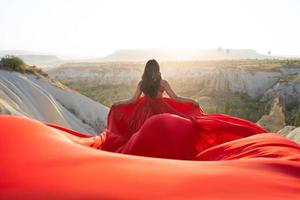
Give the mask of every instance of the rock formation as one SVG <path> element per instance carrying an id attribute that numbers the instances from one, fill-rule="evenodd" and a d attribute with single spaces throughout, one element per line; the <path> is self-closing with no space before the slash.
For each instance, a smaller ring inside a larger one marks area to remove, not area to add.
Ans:
<path id="1" fill-rule="evenodd" d="M 269 114 L 267 115 L 263 115 L 259 121 L 256 123 L 268 130 L 272 132 L 276 132 L 280 130 L 284 127 L 285 127 L 285 116 L 283 112 L 281 103 L 278 97 L 274 101 L 273 106 Z"/>
<path id="2" fill-rule="evenodd" d="M 296 143 L 300 144 L 300 127 L 299 127 L 295 129 L 289 133 L 286 137 L 291 140 L 296 142 Z"/>
<path id="3" fill-rule="evenodd" d="M 93 134 L 97 134 L 105 128 L 108 108 L 76 92 L 57 87 L 47 79 L 43 77 L 31 74 L 22 74 L 18 72 L 12 72 L 0 70 L 0 113 L 5 114 L 20 115 L 36 119 L 42 121 L 53 123 L 82 132 Z"/>

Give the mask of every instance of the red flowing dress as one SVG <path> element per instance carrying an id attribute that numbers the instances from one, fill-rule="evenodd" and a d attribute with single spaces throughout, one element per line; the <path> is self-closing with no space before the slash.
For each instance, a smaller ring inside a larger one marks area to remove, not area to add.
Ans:
<path id="1" fill-rule="evenodd" d="M 266 131 L 251 122 L 220 114 L 206 115 L 200 108 L 189 103 L 177 103 L 167 98 L 151 99 L 142 96 L 135 104 L 114 106 L 110 111 L 107 131 L 102 136 L 88 136 L 63 127 L 23 117 L 0 115 L 0 200 L 20 199 L 24 200 L 45 199 L 147 199 L 275 199 L 300 199 L 300 145 L 281 136 L 270 133 L 258 134 Z M 125 154 L 143 155 L 134 156 Z M 146 156 L 157 157 L 161 158 L 151 158 Z"/>
<path id="2" fill-rule="evenodd" d="M 300 145 L 281 136 L 270 133 L 251 122 L 225 115 L 218 114 L 208 115 L 203 112 L 201 108 L 190 103 L 179 103 L 167 98 L 152 98 L 145 96 L 133 104 L 113 106 L 109 113 L 107 130 L 99 136 L 91 136 L 73 131 L 63 127 L 23 117 L 0 115 L 0 200 L 20 199 L 24 200 L 47 199 L 137 199 L 273 199 L 300 199 Z M 125 154 L 141 155 L 134 156 Z"/>
<path id="3" fill-rule="evenodd" d="M 267 131 L 256 124 L 249 121 L 222 114 L 205 114 L 201 107 L 195 105 L 189 102 L 177 102 L 169 98 L 162 97 L 163 88 L 159 87 L 159 96 L 154 98 L 146 95 L 138 99 L 135 103 L 112 106 L 108 115 L 108 123 L 107 130 L 101 134 L 105 135 L 105 141 L 101 144 L 100 149 L 108 151 L 135 155 L 166 158 L 189 160 L 195 160 L 197 155 L 203 151 L 209 148 L 223 143 L 261 133 L 266 133 Z"/>

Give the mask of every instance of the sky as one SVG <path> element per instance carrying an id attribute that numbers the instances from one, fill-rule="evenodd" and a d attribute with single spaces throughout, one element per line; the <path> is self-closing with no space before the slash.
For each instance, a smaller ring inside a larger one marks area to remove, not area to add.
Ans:
<path id="1" fill-rule="evenodd" d="M 296 0 L 181 0 L 173 0 L 0 0 L 0 50 L 27 50 L 52 53 L 58 55 L 85 57 L 100 57 L 108 55 L 118 49 L 165 48 L 230 48 L 253 49 L 266 54 L 269 50 L 274 55 L 300 55 L 300 1 Z"/>

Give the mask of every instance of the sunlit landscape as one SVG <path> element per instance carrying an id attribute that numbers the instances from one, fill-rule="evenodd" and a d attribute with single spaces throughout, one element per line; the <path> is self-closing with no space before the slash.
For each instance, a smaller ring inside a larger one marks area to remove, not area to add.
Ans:
<path id="1" fill-rule="evenodd" d="M 300 175 L 300 0 L 225 0 L 72 0 L 1 0 L 0 9 L 0 199 L 183 199 L 299 199 Z"/>

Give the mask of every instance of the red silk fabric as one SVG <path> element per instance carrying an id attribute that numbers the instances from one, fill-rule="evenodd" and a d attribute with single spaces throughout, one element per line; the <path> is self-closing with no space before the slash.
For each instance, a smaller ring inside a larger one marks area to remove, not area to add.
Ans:
<path id="1" fill-rule="evenodd" d="M 221 114 L 206 115 L 200 107 L 188 102 L 176 102 L 169 98 L 152 98 L 145 96 L 139 99 L 136 103 L 130 104 L 124 104 L 113 106 L 110 110 L 108 117 L 108 127 L 106 133 L 106 139 L 100 148 L 107 151 L 116 152 L 127 154 L 166 158 L 189 160 L 194 160 L 197 155 L 206 149 L 226 142 L 246 137 L 252 135 L 268 132 L 266 130 L 251 122 L 230 116 Z M 153 122 L 152 116 L 156 116 L 156 122 L 158 118 L 161 123 Z"/>
<path id="2" fill-rule="evenodd" d="M 299 199 L 300 189 L 300 145 L 272 133 L 257 134 L 223 143 L 209 148 L 198 154 L 193 161 L 153 158 L 120 154 L 99 150 L 90 146 L 101 146 L 102 138 L 98 136 L 88 137 L 65 128 L 53 125 L 48 126 L 38 121 L 21 117 L 9 116 L 0 116 L 0 200 L 13 199 L 116 199 L 293 199 Z M 172 149 L 178 145 L 184 149 L 189 140 L 180 142 L 169 137 L 169 145 L 166 138 L 172 135 L 168 131 L 174 131 L 176 138 L 193 135 L 194 131 L 194 124 L 184 118 L 166 114 L 154 116 L 147 120 L 138 132 L 137 138 L 128 141 L 123 149 L 127 148 L 136 153 L 144 152 L 143 146 L 151 136 L 158 139 L 151 140 L 151 144 L 155 141 L 165 146 L 158 146 L 152 154 L 162 155 L 161 148 L 171 149 L 168 155 L 184 157 L 191 152 L 188 148 L 182 152 L 176 152 L 179 148 Z M 222 116 L 212 116 L 201 124 L 207 125 L 217 118 L 223 126 Z M 232 126 L 230 122 L 222 133 L 226 133 Z M 183 128 L 179 128 L 178 122 Z M 183 134 L 178 130 L 184 130 Z"/>

